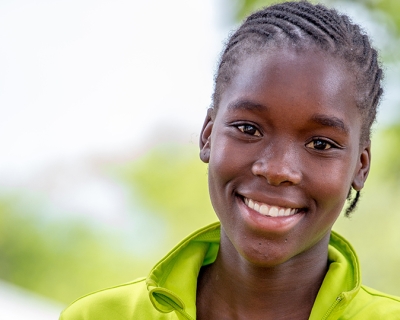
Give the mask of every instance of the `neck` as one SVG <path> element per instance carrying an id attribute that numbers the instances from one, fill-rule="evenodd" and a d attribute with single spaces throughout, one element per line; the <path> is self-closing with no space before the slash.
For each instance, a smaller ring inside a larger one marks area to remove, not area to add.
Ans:
<path id="1" fill-rule="evenodd" d="M 312 248 L 279 265 L 266 267 L 257 266 L 244 259 L 234 250 L 229 250 L 221 241 L 221 247 L 216 261 L 211 265 L 203 267 L 199 275 L 197 297 L 198 319 L 308 319 L 310 313 L 316 297 L 327 270 L 328 259 L 327 255 L 329 235 Z"/>

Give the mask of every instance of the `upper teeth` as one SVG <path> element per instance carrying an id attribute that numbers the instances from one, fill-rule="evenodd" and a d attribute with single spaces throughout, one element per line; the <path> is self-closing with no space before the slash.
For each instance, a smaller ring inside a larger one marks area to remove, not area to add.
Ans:
<path id="1" fill-rule="evenodd" d="M 244 201 L 247 206 L 252 209 L 263 215 L 267 215 L 272 217 L 285 216 L 293 215 L 299 210 L 297 209 L 286 208 L 275 206 L 271 206 L 263 203 L 257 202 L 251 199 L 244 198 Z"/>

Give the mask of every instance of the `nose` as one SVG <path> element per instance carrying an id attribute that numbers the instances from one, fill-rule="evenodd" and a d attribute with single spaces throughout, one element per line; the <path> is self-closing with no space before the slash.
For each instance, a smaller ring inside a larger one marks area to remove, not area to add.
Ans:
<path id="1" fill-rule="evenodd" d="M 285 147 L 280 144 L 275 146 L 269 145 L 262 153 L 258 159 L 252 164 L 252 173 L 256 176 L 264 177 L 270 185 L 278 186 L 283 184 L 292 185 L 296 185 L 300 183 L 302 179 L 301 164 L 298 154 L 296 151 L 294 146 L 287 143 Z"/>

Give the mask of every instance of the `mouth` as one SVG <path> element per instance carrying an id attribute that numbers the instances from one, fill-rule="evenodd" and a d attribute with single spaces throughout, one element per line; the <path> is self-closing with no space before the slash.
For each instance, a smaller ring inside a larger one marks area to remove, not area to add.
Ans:
<path id="1" fill-rule="evenodd" d="M 243 198 L 243 200 L 246 206 L 255 211 L 265 216 L 276 217 L 292 216 L 296 214 L 301 210 L 297 208 L 287 208 L 276 206 L 274 206 L 270 205 L 247 198 Z"/>

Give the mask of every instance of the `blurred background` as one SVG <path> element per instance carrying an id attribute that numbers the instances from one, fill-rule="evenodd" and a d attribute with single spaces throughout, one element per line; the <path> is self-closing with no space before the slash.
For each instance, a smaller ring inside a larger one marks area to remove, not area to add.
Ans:
<path id="1" fill-rule="evenodd" d="M 198 138 L 204 117 L 211 100 L 214 73 L 222 46 L 229 32 L 251 11 L 272 1 L 242 0 L 154 0 L 150 1 L 106 0 L 1 0 L 0 5 L 0 311 L 0 319 L 55 319 L 65 306 L 83 294 L 146 275 L 153 264 L 190 232 L 216 219 L 210 205 L 207 188 L 207 167 L 198 158 Z M 400 61 L 400 2 L 388 0 L 342 1 L 322 1 L 346 13 L 365 27 L 379 51 L 385 66 L 385 94 L 374 130 L 372 149 L 372 169 L 358 210 L 348 219 L 341 217 L 334 228 L 351 241 L 360 257 L 365 284 L 400 296 L 400 278 L 397 273 L 400 262 Z"/>

